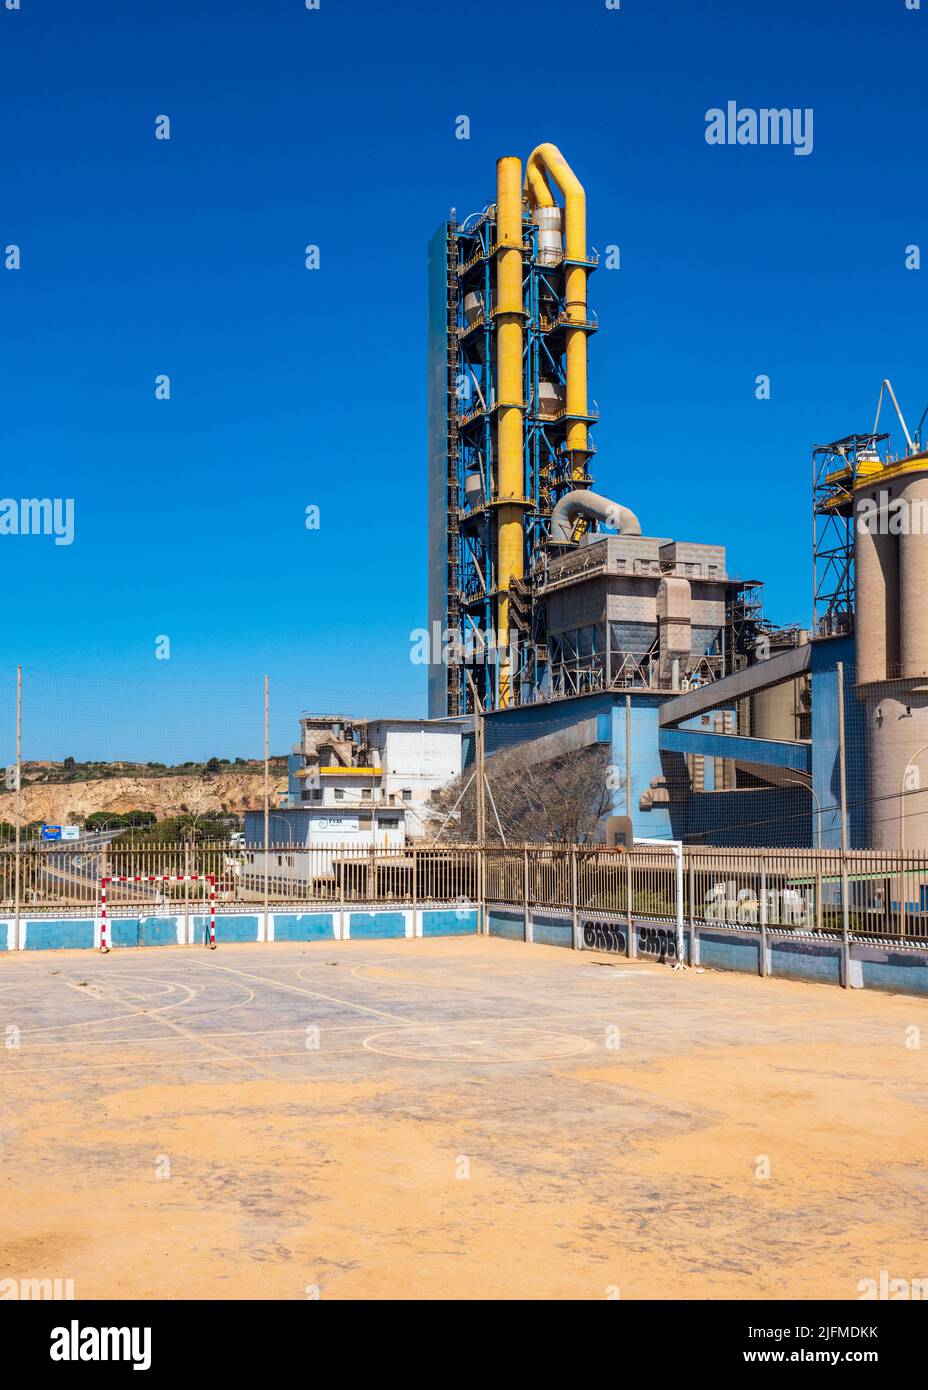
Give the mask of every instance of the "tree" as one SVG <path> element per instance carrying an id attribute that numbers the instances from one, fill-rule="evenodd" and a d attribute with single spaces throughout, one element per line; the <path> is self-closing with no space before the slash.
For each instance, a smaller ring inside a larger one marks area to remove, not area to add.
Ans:
<path id="1" fill-rule="evenodd" d="M 95 812 L 85 818 L 85 829 L 96 830 L 111 828 L 120 828 L 126 825 L 126 818 L 119 813 L 107 812 Z"/>
<path id="2" fill-rule="evenodd" d="M 611 795 L 607 783 L 608 749 L 602 744 L 579 749 L 542 761 L 533 753 L 531 744 L 522 744 L 491 756 L 487 761 L 486 831 L 488 843 L 506 841 L 541 843 L 583 843 L 599 839 L 601 821 L 611 810 Z M 432 807 L 432 833 L 443 841 L 472 841 L 476 839 L 476 788 L 475 767 L 471 766 L 438 793 Z"/>

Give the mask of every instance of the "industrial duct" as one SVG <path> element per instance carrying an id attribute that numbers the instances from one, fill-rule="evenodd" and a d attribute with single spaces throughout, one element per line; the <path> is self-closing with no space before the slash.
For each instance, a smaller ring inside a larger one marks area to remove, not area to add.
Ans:
<path id="1" fill-rule="evenodd" d="M 571 453 L 571 472 L 573 480 L 579 482 L 585 478 L 588 453 L 587 344 L 586 202 L 583 188 L 557 147 L 550 143 L 542 143 L 531 153 L 526 167 L 525 190 L 531 212 L 556 207 L 546 175 L 550 177 L 561 191 L 565 202 L 565 298 L 568 323 L 579 326 L 567 329 L 565 346 L 567 395 L 566 412 L 572 419 L 568 425 L 566 447 Z M 540 227 L 545 228 L 546 222 L 535 217 Z"/>
<path id="2" fill-rule="evenodd" d="M 624 534 L 641 536 L 642 532 L 640 523 L 636 515 L 627 507 L 586 489 L 568 492 L 556 503 L 551 517 L 550 540 L 556 544 L 570 544 L 575 522 L 580 517 L 603 522 Z"/>
<path id="3" fill-rule="evenodd" d="M 507 156 L 497 161 L 497 229 L 496 302 L 498 443 L 496 488 L 497 512 L 497 642 L 503 645 L 499 668 L 498 703 L 501 708 L 510 705 L 512 696 L 509 651 L 509 590 L 512 579 L 521 579 L 524 573 L 523 380 L 523 299 L 521 161 Z"/>

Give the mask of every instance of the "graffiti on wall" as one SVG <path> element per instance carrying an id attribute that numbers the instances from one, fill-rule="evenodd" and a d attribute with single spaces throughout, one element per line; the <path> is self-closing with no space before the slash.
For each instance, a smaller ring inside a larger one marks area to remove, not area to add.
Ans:
<path id="1" fill-rule="evenodd" d="M 676 959 L 676 935 L 674 926 L 665 927 L 641 926 L 638 930 L 638 955 L 649 955 L 663 960 L 668 959 Z"/>
<path id="2" fill-rule="evenodd" d="M 626 954 L 626 933 L 617 923 L 588 921 L 583 924 L 583 944 L 586 949 Z"/>

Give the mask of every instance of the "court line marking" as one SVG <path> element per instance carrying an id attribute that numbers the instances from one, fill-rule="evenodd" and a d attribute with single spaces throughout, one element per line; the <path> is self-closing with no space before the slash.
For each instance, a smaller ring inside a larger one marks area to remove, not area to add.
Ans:
<path id="1" fill-rule="evenodd" d="M 392 1022 L 397 1022 L 409 1026 L 410 1020 L 401 1016 L 389 1013 L 321 992 L 303 988 L 284 982 L 270 979 L 248 972 L 233 969 L 215 964 L 209 964 L 204 968 L 229 973 L 260 982 L 275 988 L 282 989 L 305 996 L 320 998 L 362 1012 L 369 1013 Z"/>
<path id="2" fill-rule="evenodd" d="M 540 1026 L 562 1024 L 566 1022 L 597 1027 L 614 1022 L 615 1016 L 613 1011 L 601 1020 L 589 1014 L 576 1012 L 569 1014 L 529 1014 L 481 1016 L 473 1018 L 448 1019 L 439 1023 L 410 1023 L 406 1020 L 406 1026 L 429 1028 L 451 1026 L 483 1026 L 526 1023 Z M 304 1034 L 306 1025 L 301 1023 L 288 1027 L 208 1033 L 208 1037 L 244 1040 L 291 1033 Z M 30 1035 L 23 1032 L 24 1044 L 18 1051 L 59 1050 L 96 1047 L 99 1040 L 91 1039 L 75 1040 L 65 1039 L 39 1043 L 25 1042 Z M 173 1042 L 171 1037 L 150 1035 L 133 1037 L 108 1037 L 99 1041 L 100 1045 L 133 1044 L 147 1046 Z M 366 1019 L 351 1023 L 319 1023 L 320 1030 L 325 1033 L 356 1032 L 368 1026 Z M 9 1049 L 10 1058 L 17 1056 L 17 1050 Z M 70 1026 L 62 1023 L 61 1028 Z"/>
<path id="3" fill-rule="evenodd" d="M 124 1070 L 134 1074 L 143 1070 L 171 1069 L 181 1090 L 188 1086 L 210 1083 L 198 1080 L 187 1070 L 179 1076 L 177 1059 L 172 1056 L 152 1061 L 79 1062 L 18 1069 L 16 1077 L 30 1078 L 53 1073 L 85 1073 Z M 269 1070 L 260 1073 L 256 1064 L 263 1061 L 320 1055 L 316 1050 L 296 1047 L 288 1050 L 251 1054 L 240 1058 L 230 1053 L 225 1055 L 230 1062 L 250 1063 L 261 1079 L 275 1082 L 312 1081 L 322 1084 L 358 1084 L 381 1081 L 379 1076 L 370 1077 L 330 1070 L 309 1075 Z M 497 1062 L 524 1062 L 545 1064 L 583 1055 L 596 1045 L 588 1040 L 584 1049 L 551 1057 L 489 1056 L 482 1060 L 482 1065 L 491 1065 Z M 348 1058 L 356 1056 L 358 1047 L 356 1043 L 349 1046 L 325 1048 L 321 1052 L 328 1057 Z M 369 1048 L 369 1052 L 402 1060 L 444 1062 L 444 1058 L 412 1056 Z M 183 1055 L 189 1061 L 189 1052 Z M 653 1060 L 649 1054 L 645 1060 Z"/>
<path id="4" fill-rule="evenodd" d="M 486 1065 L 498 1062 L 522 1064 L 541 1063 L 562 1060 L 588 1052 L 592 1046 L 591 1042 L 575 1035 L 554 1033 L 550 1035 L 551 1040 L 558 1038 L 569 1041 L 572 1045 L 569 1050 L 528 1056 L 511 1053 L 501 1049 L 485 1056 L 482 1060 Z M 373 1045 L 395 1037 L 399 1029 L 371 1035 L 363 1041 L 362 1048 L 378 1054 L 413 1061 L 444 1062 L 446 1058 L 407 1051 L 392 1050 L 386 1046 Z M 473 1038 L 460 1040 L 445 1036 L 426 1040 L 428 1047 L 464 1047 L 488 1050 L 492 1045 L 492 1039 L 486 1040 Z M 518 1028 L 509 1031 L 527 1034 L 531 1037 L 544 1037 L 543 1031 L 531 1028 Z M 429 1030 L 416 1028 L 409 1031 L 419 1032 Z M 401 1043 L 402 1039 L 397 1036 L 396 1043 Z"/>
<path id="5" fill-rule="evenodd" d="M 436 980 L 440 985 L 444 977 L 440 976 L 433 972 L 424 972 L 421 984 L 412 981 L 398 980 L 393 987 L 407 987 L 421 990 Z M 522 990 L 508 989 L 505 981 L 500 981 L 500 992 L 504 998 L 508 998 L 520 1003 L 527 1004 L 537 997 Z M 390 987 L 391 981 L 376 981 L 356 974 L 357 970 L 364 968 L 365 964 L 388 970 L 385 966 L 376 966 L 376 962 L 360 963 L 349 972 L 361 983 L 371 987 Z M 453 982 L 456 987 L 472 994 L 481 993 L 485 988 L 483 980 L 466 981 L 457 976 Z M 524 977 L 519 974 L 516 978 L 516 983 Z M 566 1020 L 570 1015 L 565 1013 L 561 1016 Z M 630 971 L 630 975 L 638 972 Z"/>
<path id="6" fill-rule="evenodd" d="M 154 1017 L 189 1004 L 200 990 L 176 981 L 164 981 L 158 976 L 138 976 L 169 984 L 169 988 L 186 991 L 186 997 L 160 1006 L 147 1009 L 137 1009 L 133 1012 L 120 1014 L 107 1018 L 81 1020 L 65 1023 L 42 1025 L 28 1030 L 30 1035 L 87 1027 L 110 1028 L 114 1023 L 141 1017 L 154 1019 L 157 1023 L 165 1020 Z M 250 1004 L 255 998 L 255 992 L 247 986 L 237 986 L 245 991 L 245 998 L 217 1008 L 205 1011 L 198 1017 L 208 1017 Z M 63 983 L 83 994 L 83 989 L 66 979 Z M 104 996 L 102 1002 L 126 1003 L 116 996 L 110 1001 Z M 100 1001 L 100 996 L 90 994 L 83 997 Z"/>
<path id="7" fill-rule="evenodd" d="M 234 1054 L 210 1041 L 208 1035 L 196 1033 L 173 1020 L 162 1016 L 157 1019 L 157 1023 L 172 1030 L 188 1041 L 217 1053 L 225 1064 L 231 1062 L 237 1065 L 252 1066 L 250 1058 L 238 1057 Z M 135 1012 L 136 1017 L 150 1017 L 150 1013 L 138 1008 Z"/>
<path id="8" fill-rule="evenodd" d="M 318 991 L 306 989 L 279 981 L 272 980 L 250 973 L 211 963 L 204 967 L 209 970 L 217 970 L 242 976 L 274 987 L 310 997 L 320 998 L 355 1010 L 373 1015 L 404 1026 L 425 1029 L 440 1029 L 449 1026 L 449 1019 L 432 1024 L 393 1014 Z M 462 1023 L 466 1026 L 474 1026 L 472 1021 L 452 1020 L 451 1023 Z M 563 1020 L 571 1016 L 565 1013 L 554 1017 Z"/>

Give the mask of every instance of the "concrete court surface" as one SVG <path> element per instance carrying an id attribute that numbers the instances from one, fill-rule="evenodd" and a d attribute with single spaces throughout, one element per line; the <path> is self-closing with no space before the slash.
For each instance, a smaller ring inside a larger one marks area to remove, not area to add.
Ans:
<path id="1" fill-rule="evenodd" d="M 73 1279 L 75 1298 L 812 1298 L 857 1299 L 861 1279 L 928 1277 L 926 1010 L 917 999 L 720 973 L 677 973 L 657 964 L 484 938 L 190 948 L 29 954 L 0 958 L 0 1153 L 0 1279 Z"/>

